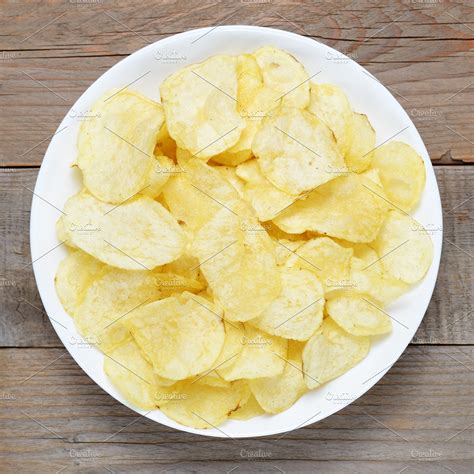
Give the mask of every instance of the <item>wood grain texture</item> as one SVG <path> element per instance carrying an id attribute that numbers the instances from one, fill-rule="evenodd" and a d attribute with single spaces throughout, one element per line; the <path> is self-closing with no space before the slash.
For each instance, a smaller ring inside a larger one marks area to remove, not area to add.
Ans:
<path id="1" fill-rule="evenodd" d="M 48 142 L 63 117 L 82 92 L 99 76 L 123 57 L 146 45 L 175 33 L 195 28 L 229 24 L 248 24 L 273 27 L 291 31 L 316 39 L 346 54 L 364 66 L 389 88 L 415 123 L 427 145 L 430 157 L 443 163 L 454 163 L 452 159 L 472 161 L 474 136 L 472 113 L 474 102 L 473 9 L 469 2 L 405 1 L 344 1 L 332 2 L 251 0 L 212 2 L 191 1 L 129 2 L 90 0 L 72 0 L 68 2 L 51 1 L 46 8 L 42 2 L 2 2 L 2 33 L 0 37 L 0 135 L 2 139 L 0 166 L 40 165 Z"/>
<path id="2" fill-rule="evenodd" d="M 474 199 L 470 199 L 474 177 L 474 167 L 451 166 L 447 167 L 435 167 L 444 210 L 444 245 L 441 265 L 435 292 L 427 313 L 413 341 L 420 344 L 474 344 L 474 320 L 472 313 L 474 306 L 474 228 L 473 224 L 474 208 Z M 2 169 L 0 173 L 0 234 L 2 238 L 0 246 L 0 290 L 4 303 L 0 308 L 1 345 L 11 347 L 27 346 L 42 347 L 57 347 L 61 345 L 43 309 L 37 290 L 30 264 L 29 235 L 29 216 L 32 194 L 27 188 L 33 190 L 37 174 L 37 169 L 24 169 L 10 170 Z"/>
<path id="3" fill-rule="evenodd" d="M 89 379 L 63 349 L 0 349 L 0 433 L 2 440 L 0 447 L 1 472 L 55 472 L 59 471 L 106 472 L 106 468 L 114 472 L 230 472 L 318 472 L 392 472 L 469 473 L 473 460 L 474 378 L 474 349 L 468 346 L 410 346 L 402 357 L 374 388 L 362 397 L 336 414 L 318 423 L 280 435 L 261 438 L 236 440 L 199 437 L 174 430 L 138 416 L 129 409 L 116 402 Z M 328 394 L 327 398 L 339 396 L 350 398 L 350 394 Z"/>

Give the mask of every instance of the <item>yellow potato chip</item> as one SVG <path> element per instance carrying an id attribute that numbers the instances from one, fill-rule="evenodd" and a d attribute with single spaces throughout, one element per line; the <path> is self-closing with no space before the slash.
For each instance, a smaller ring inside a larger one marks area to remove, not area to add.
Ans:
<path id="1" fill-rule="evenodd" d="M 305 269 L 313 273 L 319 280 L 322 284 L 325 291 L 329 291 L 335 288 L 346 285 L 350 278 L 351 257 L 353 253 L 352 249 L 343 247 L 328 237 L 318 237 L 303 243 L 288 260 L 287 265 Z"/>
<path id="2" fill-rule="evenodd" d="M 154 383 L 153 368 L 142 356 L 134 340 L 130 340 L 117 347 L 104 357 L 104 371 L 110 379 L 113 384 L 125 398 L 128 402 L 141 409 L 150 410 L 156 408 L 154 397 L 156 388 Z"/>
<path id="3" fill-rule="evenodd" d="M 236 172 L 236 168 L 232 166 L 217 166 L 213 168 L 218 171 L 224 179 L 228 181 L 237 192 L 240 197 L 242 197 L 244 190 L 245 182 L 238 176 Z"/>
<path id="4" fill-rule="evenodd" d="M 60 263 L 57 270 L 55 278 L 55 285 L 57 294 L 61 303 L 68 314 L 73 317 L 84 296 L 85 291 L 92 281 L 100 275 L 105 265 L 84 252 L 80 250 L 74 250 L 64 259 Z"/>
<path id="5" fill-rule="evenodd" d="M 276 91 L 278 95 L 277 100 L 281 99 L 282 105 L 301 108 L 305 108 L 309 103 L 309 78 L 304 68 L 293 56 L 279 49 L 269 46 L 265 46 L 260 48 L 253 53 L 260 68 L 262 75 L 264 84 L 266 88 Z"/>
<path id="6" fill-rule="evenodd" d="M 184 172 L 171 178 L 166 185 L 163 191 L 164 198 L 172 213 L 177 219 L 184 222 L 193 230 L 199 229 L 204 224 L 214 215 L 227 206 L 229 213 L 236 212 L 238 206 L 241 201 L 236 190 L 216 169 L 199 160 L 191 158 L 188 152 L 178 149 L 178 165 Z"/>
<path id="7" fill-rule="evenodd" d="M 265 414 L 265 412 L 260 406 L 252 393 L 247 401 L 242 405 L 242 404 L 234 411 L 230 414 L 229 419 L 232 419 L 241 421 L 245 421 L 258 416 Z"/>
<path id="8" fill-rule="evenodd" d="M 379 171 L 381 181 L 390 201 L 407 212 L 414 208 L 419 201 L 423 191 L 425 183 L 425 169 L 423 161 L 421 157 L 410 145 L 397 141 L 392 141 L 381 146 L 375 151 L 372 166 Z"/>
<path id="9" fill-rule="evenodd" d="M 272 219 L 295 201 L 297 196 L 289 194 L 279 189 L 266 179 L 262 173 L 258 165 L 257 160 L 250 160 L 237 166 L 236 173 L 245 183 L 243 187 L 243 198 L 251 205 L 260 221 L 267 221 Z"/>
<path id="10" fill-rule="evenodd" d="M 176 143 L 170 136 L 167 127 L 166 123 L 164 123 L 160 131 L 157 139 L 157 143 L 155 149 L 155 155 L 163 155 L 174 160 L 176 159 L 176 153 L 177 147 Z"/>
<path id="11" fill-rule="evenodd" d="M 303 351 L 303 361 L 304 379 L 309 389 L 315 388 L 343 374 L 356 365 L 366 356 L 369 350 L 370 342 L 369 337 L 358 336 L 354 336 L 348 333 L 341 328 L 329 318 L 325 319 L 321 328 L 307 343 Z"/>
<path id="12" fill-rule="evenodd" d="M 286 361 L 288 343 L 285 339 L 270 335 L 256 328 L 245 324 L 244 333 L 239 342 L 242 347 L 240 351 L 235 351 L 238 355 L 229 360 L 227 365 L 219 367 L 218 372 L 225 380 L 252 379 L 262 377 L 269 377 L 276 376 L 282 373 L 284 369 Z"/>
<path id="13" fill-rule="evenodd" d="M 129 338 L 129 331 L 125 329 L 122 323 L 125 316 L 138 309 L 139 306 L 162 297 L 162 292 L 156 283 L 157 273 L 146 271 L 137 271 L 131 272 L 104 266 L 103 274 L 91 282 L 85 291 L 81 303 L 76 310 L 75 317 L 76 327 L 88 343 L 96 345 L 106 353 Z"/>
<path id="14" fill-rule="evenodd" d="M 405 283 L 412 284 L 421 280 L 425 275 L 431 264 L 433 256 L 433 245 L 430 237 L 422 225 L 410 216 L 395 210 L 389 212 L 377 237 L 371 245 L 376 251 L 384 268 L 389 274 Z"/>
<path id="15" fill-rule="evenodd" d="M 229 387 L 214 387 L 203 385 L 195 384 L 185 381 L 176 384 L 175 389 L 174 397 L 170 399 L 164 404 L 159 406 L 165 415 L 177 422 L 190 427 L 201 429 L 211 429 L 223 423 L 229 416 L 233 412 L 238 409 L 243 396 L 242 382 L 235 382 Z"/>
<path id="16" fill-rule="evenodd" d="M 93 118 L 82 122 L 77 142 L 78 152 L 77 163 L 82 172 L 84 184 L 89 191 L 100 200 L 115 203 L 119 203 L 132 196 L 148 185 L 148 175 L 153 162 L 153 153 L 159 132 L 164 120 L 164 116 L 161 105 L 152 101 L 138 93 L 125 90 L 114 93 L 110 92 L 99 100 L 92 108 Z"/>
<path id="17" fill-rule="evenodd" d="M 309 191 L 339 176 L 347 171 L 343 158 L 338 149 L 333 135 L 328 127 L 314 115 L 304 110 L 286 107 L 282 107 L 263 120 L 262 124 L 253 141 L 252 150 L 265 177 L 281 190 L 294 195 Z"/>
<path id="18" fill-rule="evenodd" d="M 352 131 L 350 141 L 345 154 L 345 159 L 348 169 L 352 172 L 361 172 L 368 168 L 372 160 L 376 139 L 375 131 L 371 125 L 367 116 L 363 114 L 354 113 L 352 117 Z"/>
<path id="19" fill-rule="evenodd" d="M 364 336 L 385 334 L 391 331 L 392 327 L 392 322 L 388 314 L 375 303 L 366 297 L 362 296 L 341 296 L 329 300 L 326 305 L 326 309 L 330 317 L 342 328 L 347 332 L 356 336 Z"/>
<path id="20" fill-rule="evenodd" d="M 295 233 L 301 233 L 308 230 L 355 242 L 370 242 L 376 238 L 384 217 L 383 209 L 379 203 L 380 199 L 367 187 L 365 178 L 358 175 L 349 175 L 339 177 L 317 188 L 309 194 L 306 199 L 297 201 L 274 219 L 275 224 L 286 232 Z"/>
<path id="21" fill-rule="evenodd" d="M 196 233 L 192 246 L 192 252 L 200 261 L 200 268 L 214 295 L 224 308 L 227 319 L 235 321 L 246 321 L 259 315 L 278 295 L 281 289 L 281 284 L 277 269 L 275 255 L 272 242 L 266 232 L 262 232 L 256 221 L 249 217 L 235 215 L 235 211 L 231 211 L 227 208 L 222 208 Z"/>
<path id="22" fill-rule="evenodd" d="M 169 134 L 176 142 L 178 146 L 189 151 L 192 155 L 205 160 L 222 152 L 229 148 L 237 142 L 245 125 L 245 121 L 239 114 L 237 110 L 237 83 L 236 58 L 229 56 L 219 55 L 212 57 L 201 63 L 191 65 L 179 70 L 166 79 L 161 85 L 160 90 Z"/>
<path id="23" fill-rule="evenodd" d="M 120 205 L 114 205 L 97 200 L 89 193 L 83 191 L 67 199 L 64 209 L 64 214 L 61 218 L 67 240 L 76 246 L 105 263 L 124 269 L 135 270 L 152 269 L 158 266 L 175 260 L 183 253 L 186 242 L 185 235 L 174 218 L 162 205 L 148 197 L 138 196 Z"/>
<path id="24" fill-rule="evenodd" d="M 170 176 L 176 173 L 176 166 L 172 160 L 166 156 L 162 155 L 157 155 L 154 160 L 148 176 L 148 184 L 140 192 L 140 194 L 154 198 L 158 197 L 162 191 L 163 188 Z"/>
<path id="25" fill-rule="evenodd" d="M 308 108 L 311 113 L 319 117 L 333 132 L 342 155 L 344 156 L 349 149 L 353 134 L 353 115 L 348 98 L 340 87 L 329 84 L 321 84 L 311 83 L 310 90 L 310 102 Z"/>
<path id="26" fill-rule="evenodd" d="M 144 305 L 134 311 L 124 322 L 127 327 L 142 350 L 147 352 L 153 365 L 154 371 L 160 376 L 171 379 L 180 380 L 199 374 L 209 369 L 217 358 L 223 346 L 225 334 L 221 314 L 207 299 L 185 292 L 181 294 Z"/>
<path id="27" fill-rule="evenodd" d="M 291 257 L 296 254 L 297 250 L 304 245 L 305 241 L 299 240 L 294 241 L 285 239 L 273 239 L 277 265 L 281 266 L 286 264 Z M 292 264 L 287 266 L 293 266 Z"/>
<path id="28" fill-rule="evenodd" d="M 289 408 L 308 390 L 304 380 L 301 354 L 296 354 L 291 357 L 288 356 L 283 373 L 273 377 L 265 377 L 249 380 L 249 386 L 251 391 L 259 405 L 265 412 L 274 414 L 279 413 Z"/>
<path id="29" fill-rule="evenodd" d="M 248 323 L 268 333 L 289 339 L 306 340 L 319 328 L 323 320 L 324 296 L 323 288 L 317 277 L 309 271 L 299 268 L 281 267 L 282 289 L 280 295 L 265 309 L 261 315 Z"/>

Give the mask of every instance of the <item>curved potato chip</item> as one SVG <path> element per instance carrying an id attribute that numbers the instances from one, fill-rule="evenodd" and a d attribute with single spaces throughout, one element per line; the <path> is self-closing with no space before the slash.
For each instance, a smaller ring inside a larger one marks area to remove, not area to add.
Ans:
<path id="1" fill-rule="evenodd" d="M 301 395 L 307 391 L 307 387 L 304 380 L 301 354 L 296 357 L 288 357 L 282 374 L 272 377 L 265 377 L 249 380 L 249 386 L 252 393 L 261 407 L 265 412 L 274 414 L 279 413 L 289 408 L 299 399 Z"/>
<path id="2" fill-rule="evenodd" d="M 104 266 L 103 274 L 92 282 L 87 288 L 81 302 L 76 311 L 75 318 L 76 326 L 87 342 L 96 345 L 106 353 L 129 338 L 129 332 L 122 324 L 125 315 L 137 309 L 141 304 L 161 298 L 163 293 L 156 283 L 157 274 L 149 271 L 137 271 L 131 272 Z"/>
<path id="3" fill-rule="evenodd" d="M 423 161 L 421 157 L 410 145 L 397 141 L 392 141 L 381 146 L 375 150 L 372 166 L 378 170 L 385 191 L 389 198 L 396 206 L 400 207 L 407 212 L 414 208 L 420 199 L 425 183 L 425 169 Z"/>
<path id="4" fill-rule="evenodd" d="M 295 195 L 311 190 L 333 179 L 347 171 L 343 158 L 338 149 L 332 133 L 324 123 L 314 115 L 306 111 L 293 108 L 282 107 L 263 120 L 261 127 L 253 139 L 252 150 L 265 177 L 282 191 Z"/>
<path id="5" fill-rule="evenodd" d="M 230 414 L 229 419 L 233 419 L 241 421 L 245 421 L 252 418 L 265 414 L 265 411 L 261 408 L 253 394 L 251 394 L 247 401 L 242 405 L 242 404 L 234 411 Z"/>
<path id="6" fill-rule="evenodd" d="M 176 159 L 176 153 L 177 147 L 176 143 L 170 136 L 167 127 L 166 123 L 164 123 L 160 130 L 159 134 L 157 138 L 157 143 L 155 149 L 155 155 L 163 155 L 174 160 Z"/>
<path id="7" fill-rule="evenodd" d="M 309 78 L 303 66 L 291 55 L 279 49 L 269 46 L 264 46 L 255 51 L 253 54 L 260 68 L 262 74 L 264 85 L 268 88 L 276 91 L 278 95 L 277 100 L 281 99 L 282 105 L 301 108 L 305 108 L 309 103 Z"/>
<path id="8" fill-rule="evenodd" d="M 148 353 L 155 372 L 162 377 L 177 380 L 184 379 L 201 373 L 209 369 L 217 358 L 223 346 L 225 334 L 221 316 L 208 300 L 192 294 L 185 292 L 180 295 L 167 298 L 144 305 L 134 311 L 124 322 L 127 327 L 142 350 Z"/>
<path id="9" fill-rule="evenodd" d="M 175 260 L 183 253 L 186 242 L 185 235 L 172 215 L 159 203 L 146 196 L 138 196 L 117 206 L 97 200 L 89 193 L 82 191 L 68 199 L 64 207 L 64 214 L 61 218 L 67 240 L 76 246 L 105 263 L 120 268 L 134 270 L 152 269 L 158 266 Z"/>
<path id="10" fill-rule="evenodd" d="M 100 262 L 81 250 L 75 250 L 60 262 L 55 277 L 55 288 L 60 301 L 66 311 L 70 316 L 74 317 L 76 311 L 83 299 L 85 291 L 92 281 L 100 275 L 104 268 L 104 264 Z"/>
<path id="11" fill-rule="evenodd" d="M 367 116 L 363 114 L 354 113 L 352 117 L 352 130 L 350 142 L 344 155 L 346 163 L 350 171 L 360 173 L 369 167 L 374 153 L 376 138 L 375 131 L 371 125 Z"/>
<path id="12" fill-rule="evenodd" d="M 153 370 L 151 365 L 143 358 L 134 340 L 130 340 L 117 347 L 104 357 L 104 371 L 114 385 L 124 397 L 127 401 L 141 409 L 147 410 L 151 410 L 156 408 L 154 397 L 155 390 Z"/>
<path id="13" fill-rule="evenodd" d="M 390 317 L 380 308 L 374 303 L 363 296 L 358 297 L 350 296 L 341 296 L 329 300 L 326 305 L 326 309 L 330 317 L 341 327 L 347 332 L 356 336 L 365 336 L 385 334 L 391 331 L 392 327 L 392 323 Z"/>
<path id="14" fill-rule="evenodd" d="M 313 231 L 354 242 L 370 242 L 375 239 L 383 221 L 384 215 L 383 209 L 379 203 L 380 198 L 371 191 L 366 184 L 367 180 L 358 174 L 339 177 L 317 188 L 309 194 L 306 199 L 297 201 L 290 207 L 273 220 L 277 226 L 286 232 L 295 233 L 301 233 L 307 230 Z"/>
<path id="15" fill-rule="evenodd" d="M 266 232 L 262 232 L 258 224 L 251 216 L 247 218 L 238 216 L 227 208 L 222 208 L 215 216 L 197 231 L 192 246 L 192 252 L 200 261 L 200 268 L 216 298 L 224 308 L 227 319 L 235 321 L 246 321 L 259 315 L 278 295 L 281 288 L 281 284 L 277 269 L 275 255 L 271 240 Z"/>
<path id="16" fill-rule="evenodd" d="M 217 166 L 213 168 L 220 173 L 222 177 L 228 181 L 237 192 L 240 197 L 242 197 L 244 190 L 245 182 L 238 176 L 236 172 L 236 168 L 232 166 Z"/>
<path id="17" fill-rule="evenodd" d="M 304 377 L 306 384 L 310 389 L 315 388 L 343 374 L 356 365 L 367 355 L 370 345 L 370 341 L 368 337 L 358 336 L 354 336 L 348 333 L 341 328 L 329 318 L 325 319 L 321 328 L 307 343 L 303 351 L 303 363 Z"/>
<path id="18" fill-rule="evenodd" d="M 237 175 L 245 181 L 243 188 L 243 198 L 252 206 L 255 211 L 257 216 L 260 221 L 267 221 L 272 219 L 283 210 L 294 202 L 297 198 L 297 196 L 289 194 L 279 189 L 266 179 L 259 167 L 256 160 L 250 160 L 237 166 L 236 171 Z"/>
<path id="19" fill-rule="evenodd" d="M 216 168 L 208 165 L 199 160 L 191 158 L 188 152 L 178 149 L 178 166 L 184 171 L 170 179 L 163 190 L 164 198 L 172 213 L 177 219 L 182 221 L 193 230 L 199 229 L 214 215 L 224 208 L 228 209 L 230 213 L 237 212 L 241 201 L 235 188 L 218 172 Z"/>
<path id="20" fill-rule="evenodd" d="M 310 90 L 310 100 L 308 108 L 309 112 L 319 117 L 333 132 L 342 155 L 344 156 L 349 149 L 353 134 L 353 126 L 352 122 L 353 116 L 352 110 L 348 99 L 346 95 L 340 87 L 330 84 L 321 84 L 311 83 Z"/>
<path id="21" fill-rule="evenodd" d="M 245 125 L 245 121 L 239 114 L 237 110 L 237 83 L 236 58 L 229 56 L 219 55 L 212 57 L 201 63 L 191 65 L 179 70 L 166 79 L 161 85 L 160 90 L 169 134 L 176 142 L 178 146 L 189 151 L 192 155 L 205 160 L 222 152 L 229 148 L 237 142 Z"/>
<path id="22" fill-rule="evenodd" d="M 227 365 L 219 367 L 218 372 L 225 380 L 231 381 L 241 379 L 252 379 L 262 377 L 272 377 L 283 373 L 286 362 L 288 343 L 285 339 L 270 335 L 256 328 L 249 325 L 245 325 L 244 333 L 239 342 L 242 347 L 237 356 L 231 359 Z"/>
<path id="23" fill-rule="evenodd" d="M 211 429 L 223 423 L 229 416 L 233 412 L 238 409 L 243 396 L 241 382 L 237 382 L 228 387 L 213 387 L 204 385 L 194 384 L 185 381 L 176 384 L 175 398 L 169 400 L 160 407 L 164 414 L 175 421 L 189 427 L 201 429 Z"/>
<path id="24" fill-rule="evenodd" d="M 324 296 L 323 288 L 317 277 L 305 269 L 281 267 L 282 289 L 280 295 L 265 309 L 261 315 L 249 322 L 251 324 L 268 333 L 289 339 L 306 340 L 319 328 L 323 320 Z"/>
<path id="25" fill-rule="evenodd" d="M 273 239 L 277 265 L 280 266 L 285 265 L 292 256 L 296 254 L 297 250 L 304 245 L 305 241 L 299 240 L 294 241 L 285 239 Z M 291 264 L 287 266 L 292 266 Z"/>
<path id="26" fill-rule="evenodd" d="M 153 160 L 153 153 L 159 132 L 164 120 L 164 116 L 161 105 L 135 92 L 124 90 L 102 97 L 92 108 L 94 115 L 92 119 L 82 122 L 78 137 L 78 154 L 77 163 L 82 172 L 85 187 L 97 198 L 107 202 L 118 203 L 136 194 L 148 184 L 147 179 Z"/>
<path id="27" fill-rule="evenodd" d="M 376 251 L 384 268 L 389 274 L 405 283 L 412 284 L 421 280 L 428 270 L 431 264 L 433 256 L 433 245 L 430 237 L 422 225 L 410 216 L 395 210 L 389 211 L 377 237 L 371 245 Z"/>
<path id="28" fill-rule="evenodd" d="M 166 156 L 162 155 L 155 156 L 155 157 L 148 175 L 147 185 L 140 192 L 140 194 L 154 198 L 158 197 L 169 178 L 172 174 L 176 172 L 176 166 L 172 160 Z"/>
<path id="29" fill-rule="evenodd" d="M 353 253 L 352 249 L 343 247 L 327 237 L 317 237 L 306 242 L 296 250 L 294 254 L 288 259 L 287 266 L 294 266 L 308 270 L 316 276 L 322 284 L 325 291 L 344 286 L 349 279 L 350 273 L 351 258 Z"/>

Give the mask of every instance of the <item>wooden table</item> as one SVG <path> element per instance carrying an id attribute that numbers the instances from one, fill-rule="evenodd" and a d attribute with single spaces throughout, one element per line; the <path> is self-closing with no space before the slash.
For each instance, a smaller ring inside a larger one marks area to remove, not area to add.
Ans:
<path id="1" fill-rule="evenodd" d="M 0 310 L 0 472 L 160 472 L 304 472 L 472 472 L 474 418 L 473 333 L 474 242 L 473 155 L 473 77 L 474 15 L 472 3 L 423 0 L 396 2 L 361 1 L 335 2 L 244 0 L 240 2 L 167 1 L 113 2 L 97 0 L 72 0 L 64 2 L 0 2 L 0 71 L 0 231 L 1 235 L 0 292 L 2 299 Z M 47 144 L 65 113 L 79 96 L 97 77 L 125 56 L 151 42 L 188 29 L 239 23 L 281 28 L 314 38 L 347 54 L 369 70 L 392 91 L 418 127 L 435 166 L 444 210 L 444 249 L 436 290 L 422 325 L 404 355 L 368 394 L 322 422 L 279 436 L 244 440 L 214 439 L 178 432 L 142 418 L 113 400 L 84 374 L 64 349 L 43 310 L 31 269 L 28 232 L 31 194 Z"/>

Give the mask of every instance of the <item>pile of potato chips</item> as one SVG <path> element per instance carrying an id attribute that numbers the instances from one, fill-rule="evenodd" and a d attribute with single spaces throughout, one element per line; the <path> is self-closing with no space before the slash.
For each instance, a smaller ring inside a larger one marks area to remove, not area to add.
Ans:
<path id="1" fill-rule="evenodd" d="M 376 135 L 367 116 L 353 111 L 344 91 L 334 85 L 311 83 L 304 67 L 293 56 L 272 47 L 263 47 L 251 54 L 213 57 L 175 72 L 160 85 L 161 104 L 128 89 L 111 91 L 93 106 L 93 117 L 81 124 L 76 164 L 82 172 L 84 188 L 67 201 L 57 227 L 60 238 L 71 251 L 59 266 L 55 280 L 58 296 L 86 341 L 104 351 L 104 371 L 129 403 L 147 411 L 158 408 L 178 423 L 196 428 L 213 428 L 229 418 L 244 420 L 265 413 L 277 413 L 289 408 L 305 393 L 345 373 L 368 354 L 371 336 L 390 333 L 393 322 L 385 307 L 423 278 L 432 261 L 432 242 L 425 229 L 408 214 L 419 202 L 426 181 L 423 159 L 408 145 L 395 140 L 376 147 Z"/>

